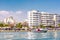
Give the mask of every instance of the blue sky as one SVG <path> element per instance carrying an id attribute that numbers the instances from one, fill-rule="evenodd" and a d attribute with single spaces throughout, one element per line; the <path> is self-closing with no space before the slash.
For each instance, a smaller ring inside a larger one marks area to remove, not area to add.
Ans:
<path id="1" fill-rule="evenodd" d="M 60 0 L 0 0 L 0 20 L 2 20 L 7 17 L 12 16 L 13 16 L 15 20 L 20 21 L 22 21 L 26 19 L 27 17 L 27 12 L 31 10 L 37 10 L 51 13 L 55 13 L 60 14 Z"/>

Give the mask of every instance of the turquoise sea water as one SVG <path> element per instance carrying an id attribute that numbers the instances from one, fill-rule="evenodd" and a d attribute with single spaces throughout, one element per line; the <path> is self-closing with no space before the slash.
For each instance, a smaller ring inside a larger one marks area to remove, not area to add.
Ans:
<path id="1" fill-rule="evenodd" d="M 60 40 L 60 32 L 59 31 L 57 32 L 52 32 L 42 33 L 30 32 L 0 32 L 0 40 Z"/>

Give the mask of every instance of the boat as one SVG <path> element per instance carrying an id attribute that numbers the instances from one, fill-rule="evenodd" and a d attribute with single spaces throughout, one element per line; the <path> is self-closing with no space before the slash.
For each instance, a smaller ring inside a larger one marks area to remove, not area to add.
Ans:
<path id="1" fill-rule="evenodd" d="M 34 32 L 47 32 L 48 30 L 47 29 L 40 28 L 32 30 Z"/>

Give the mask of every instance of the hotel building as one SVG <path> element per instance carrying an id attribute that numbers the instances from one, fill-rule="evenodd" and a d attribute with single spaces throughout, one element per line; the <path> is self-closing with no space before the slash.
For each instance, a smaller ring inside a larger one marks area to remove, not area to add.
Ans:
<path id="1" fill-rule="evenodd" d="M 41 14 L 40 18 L 41 16 L 40 20 L 41 18 L 41 24 L 45 26 L 52 26 L 50 25 L 54 26 L 54 22 L 53 19 L 54 17 L 52 16 L 54 15 L 46 12 L 41 12 L 40 16 Z"/>
<path id="2" fill-rule="evenodd" d="M 60 15 L 56 14 L 54 16 L 55 27 L 58 27 L 58 24 L 60 24 Z"/>
<path id="3" fill-rule="evenodd" d="M 33 11 L 29 11 L 28 14 L 28 23 L 29 27 L 36 26 L 40 25 L 40 12 L 35 10 L 31 10 Z"/>
<path id="4" fill-rule="evenodd" d="M 58 27 L 58 24 L 60 24 L 60 15 L 56 14 L 53 14 L 45 12 L 40 12 L 36 10 L 31 10 L 33 11 L 29 11 L 28 14 L 28 23 L 29 27 L 36 26 L 38 26 L 42 24 L 42 25 L 47 26 L 53 26 Z"/>

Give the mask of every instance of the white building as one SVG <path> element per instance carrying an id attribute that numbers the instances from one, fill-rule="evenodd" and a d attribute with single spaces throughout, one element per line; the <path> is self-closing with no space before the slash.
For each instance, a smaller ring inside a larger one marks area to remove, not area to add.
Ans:
<path id="1" fill-rule="evenodd" d="M 46 12 L 41 12 L 41 17 L 40 15 L 41 19 L 41 24 L 45 26 L 52 26 L 50 25 L 54 26 L 54 22 L 53 19 L 54 17 L 52 16 L 54 15 Z"/>
<path id="2" fill-rule="evenodd" d="M 35 10 L 31 10 L 33 11 L 29 11 L 28 14 L 28 23 L 29 27 L 36 26 L 40 25 L 40 12 Z"/>
<path id="3" fill-rule="evenodd" d="M 55 27 L 58 27 L 58 24 L 60 24 L 60 15 L 56 14 L 54 16 Z"/>
<path id="4" fill-rule="evenodd" d="M 52 14 L 45 12 L 41 12 L 34 10 L 30 11 L 28 13 L 28 23 L 29 27 L 36 26 L 38 26 L 42 24 L 42 25 L 47 26 L 53 26 L 58 27 L 58 24 L 60 24 L 60 15 L 56 14 Z"/>

